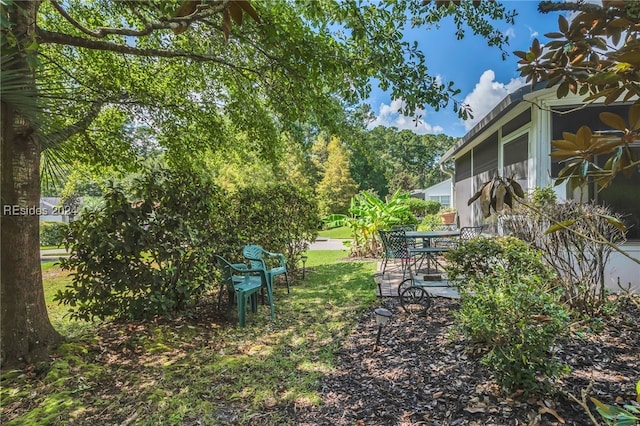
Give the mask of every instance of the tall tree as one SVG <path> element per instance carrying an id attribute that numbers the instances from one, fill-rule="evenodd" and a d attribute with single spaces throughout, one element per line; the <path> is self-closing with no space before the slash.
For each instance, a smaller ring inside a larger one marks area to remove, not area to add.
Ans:
<path id="1" fill-rule="evenodd" d="M 336 137 L 332 137 L 327 146 L 327 156 L 322 179 L 316 189 L 319 202 L 320 211 L 322 215 L 337 214 L 346 214 L 349 208 L 352 197 L 355 196 L 358 190 L 358 186 L 351 176 L 349 168 L 349 157 L 348 152 Z"/>
<path id="2" fill-rule="evenodd" d="M 407 190 L 425 188 L 440 182 L 445 178 L 439 168 L 438 161 L 443 154 L 453 145 L 455 139 L 445 135 L 419 135 L 407 130 L 379 126 L 369 131 L 359 132 L 359 139 L 351 141 L 349 148 L 352 153 L 351 168 L 354 178 L 363 189 L 374 189 L 378 195 L 383 197 L 400 189 Z"/>
<path id="3" fill-rule="evenodd" d="M 224 149 L 230 129 L 244 131 L 262 157 L 273 156 L 279 132 L 303 121 L 333 129 L 345 123 L 343 107 L 366 98 L 371 91 L 370 80 L 374 76 L 393 97 L 405 99 L 405 114 L 429 104 L 441 108 L 455 101 L 456 89 L 429 76 L 424 54 L 415 46 L 401 40 L 408 10 L 417 18 L 411 24 L 433 23 L 447 15 L 457 15 L 460 27 L 465 20 L 473 30 L 499 45 L 503 42 L 488 23 L 490 19 L 512 19 L 498 3 L 482 1 L 475 10 L 469 1 L 456 8 L 403 0 L 363 5 L 356 1 L 294 2 L 281 1 L 252 3 L 242 0 L 93 1 L 75 0 L 3 0 L 1 8 L 2 44 L 2 195 L 1 250 L 2 254 L 0 358 L 5 366 L 41 358 L 59 338 L 48 320 L 43 294 L 38 242 L 38 217 L 27 213 L 37 205 L 40 192 L 40 159 L 66 150 L 90 161 L 126 162 L 130 148 L 98 135 L 116 134 L 121 125 L 114 127 L 105 114 L 126 118 L 130 125 L 141 121 L 157 131 L 153 138 L 166 148 L 169 161 L 188 165 L 203 146 Z M 37 99 L 40 113 L 32 108 Z"/>

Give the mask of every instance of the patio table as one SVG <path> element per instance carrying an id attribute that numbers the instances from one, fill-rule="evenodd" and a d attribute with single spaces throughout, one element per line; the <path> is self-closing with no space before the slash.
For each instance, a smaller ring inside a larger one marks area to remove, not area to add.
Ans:
<path id="1" fill-rule="evenodd" d="M 431 240 L 437 238 L 458 237 L 460 234 L 460 230 L 440 230 L 438 231 L 406 231 L 405 235 L 407 239 L 421 239 L 425 242 L 424 247 L 431 247 Z"/>
<path id="2" fill-rule="evenodd" d="M 432 239 L 451 237 L 456 237 L 460 235 L 460 230 L 447 230 L 445 231 L 405 231 L 405 237 L 409 240 L 423 239 L 423 243 L 422 247 L 413 247 L 409 248 L 409 253 L 413 256 L 419 257 L 412 264 L 418 269 L 417 265 L 420 260 L 420 266 L 426 257 L 427 262 L 427 271 L 430 271 L 430 262 L 432 259 L 437 269 L 438 262 L 436 258 L 450 249 L 442 247 L 433 247 L 431 243 Z"/>
<path id="3" fill-rule="evenodd" d="M 437 231 L 405 231 L 405 237 L 407 241 L 409 255 L 414 260 L 409 266 L 409 270 L 413 266 L 417 273 L 425 258 L 427 262 L 427 273 L 431 272 L 430 262 L 433 261 L 435 266 L 434 271 L 438 271 L 438 265 L 442 266 L 438 261 L 439 256 L 449 251 L 448 247 L 437 247 L 433 244 L 433 240 L 440 238 L 455 238 L 460 236 L 460 230 L 441 230 Z M 406 312 L 416 314 L 423 314 L 430 308 L 432 295 L 428 289 L 438 287 L 451 291 L 449 282 L 441 277 L 436 281 L 431 281 L 426 279 L 420 279 L 410 271 L 410 277 L 402 281 L 398 287 L 398 295 L 400 299 L 400 305 Z M 424 242 L 421 247 L 408 242 L 414 241 L 420 239 Z"/>

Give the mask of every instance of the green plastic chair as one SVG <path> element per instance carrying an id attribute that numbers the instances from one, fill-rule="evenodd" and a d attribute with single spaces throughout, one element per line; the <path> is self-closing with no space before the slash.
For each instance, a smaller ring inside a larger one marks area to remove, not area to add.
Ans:
<path id="1" fill-rule="evenodd" d="M 246 245 L 243 249 L 243 255 L 249 262 L 252 269 L 263 269 L 268 280 L 273 288 L 273 281 L 275 276 L 284 275 L 288 294 L 290 291 L 288 273 L 284 256 L 283 254 L 270 252 L 264 249 L 259 245 L 251 244 L 253 245 Z M 269 268 L 265 260 L 265 256 L 271 258 L 277 258 L 279 262 L 279 266 L 273 268 Z"/>
<path id="2" fill-rule="evenodd" d="M 229 262 L 221 256 L 216 255 L 217 261 L 223 277 L 222 287 L 219 293 L 218 303 L 219 309 L 222 298 L 222 293 L 226 287 L 229 297 L 229 306 L 235 297 L 237 306 L 239 323 L 242 328 L 246 325 L 246 308 L 249 302 L 253 313 L 257 312 L 257 294 L 263 287 L 267 287 L 268 298 L 270 305 L 272 319 L 275 319 L 275 311 L 273 301 L 273 296 L 270 283 L 262 269 L 250 269 L 244 264 L 233 264 Z"/>

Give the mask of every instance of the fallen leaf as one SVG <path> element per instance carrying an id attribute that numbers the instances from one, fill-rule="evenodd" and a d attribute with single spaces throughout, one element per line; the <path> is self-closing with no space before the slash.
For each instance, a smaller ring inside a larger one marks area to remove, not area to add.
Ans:
<path id="1" fill-rule="evenodd" d="M 538 404 L 541 408 L 537 411 L 541 414 L 550 414 L 555 417 L 558 421 L 560 423 L 564 425 L 565 421 L 557 412 L 557 411 L 551 408 L 546 406 L 542 403 L 538 401 Z"/>

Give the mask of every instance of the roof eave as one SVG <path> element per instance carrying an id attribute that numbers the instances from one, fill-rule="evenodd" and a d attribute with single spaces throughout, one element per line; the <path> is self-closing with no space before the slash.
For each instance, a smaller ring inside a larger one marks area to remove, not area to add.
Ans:
<path id="1" fill-rule="evenodd" d="M 518 105 L 524 98 L 524 96 L 535 91 L 530 85 L 525 85 L 506 96 L 467 133 L 451 148 L 442 156 L 439 162 L 441 164 L 447 162 L 459 151 L 474 140 L 476 136 L 486 128 L 494 123 Z"/>

